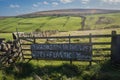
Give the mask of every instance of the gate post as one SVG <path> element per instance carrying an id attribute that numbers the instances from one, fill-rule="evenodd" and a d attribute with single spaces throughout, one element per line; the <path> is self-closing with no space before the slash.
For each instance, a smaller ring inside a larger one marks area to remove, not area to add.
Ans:
<path id="1" fill-rule="evenodd" d="M 89 34 L 89 43 L 90 43 L 90 46 L 92 46 L 92 34 L 91 33 Z M 92 57 L 91 60 L 89 62 L 90 67 L 92 65 Z M 94 55 L 92 54 L 92 49 L 91 50 L 90 54 L 91 54 L 91 57 Z M 92 48 L 92 47 L 91 47 Z"/>
<path id="2" fill-rule="evenodd" d="M 70 33 L 69 35 L 69 49 L 70 51 L 70 46 L 71 40 Z M 70 59 L 70 64 L 72 64 L 72 59 Z M 71 54 L 71 52 L 68 53 Z"/>
<path id="3" fill-rule="evenodd" d="M 112 63 L 116 64 L 120 64 L 120 35 L 118 35 L 117 36 L 116 31 L 112 31 L 112 35 L 111 44 L 111 59 Z"/>

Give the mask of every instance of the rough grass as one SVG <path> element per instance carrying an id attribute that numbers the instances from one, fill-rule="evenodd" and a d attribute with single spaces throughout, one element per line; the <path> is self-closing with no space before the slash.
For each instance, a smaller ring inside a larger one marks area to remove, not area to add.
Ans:
<path id="1" fill-rule="evenodd" d="M 103 61 L 103 63 L 93 63 L 93 65 L 89 67 L 88 64 L 89 63 L 79 62 L 74 62 L 73 65 L 70 65 L 69 62 L 55 61 L 46 61 L 42 60 L 44 61 L 32 61 L 29 63 L 17 63 L 16 66 L 12 66 L 4 68 L 0 70 L 0 80 L 34 80 L 38 78 L 42 78 L 44 80 L 110 80 L 119 80 L 120 78 L 120 66 L 117 66 L 112 64 L 108 61 Z M 77 30 L 81 28 L 80 23 L 81 18 L 73 17 L 67 18 L 69 17 L 48 17 L 30 18 L 11 18 L 0 20 L 0 31 L 7 32 L 11 32 L 15 31 L 16 26 L 18 27 L 20 31 L 24 31 L 27 32 L 32 31 L 38 28 L 45 30 L 51 29 L 52 30 L 54 29 L 62 31 L 67 31 L 69 32 L 62 32 L 58 34 L 52 35 L 55 36 L 68 36 L 69 34 L 72 35 L 86 35 L 90 33 L 95 34 L 111 34 L 112 29 L 117 31 L 117 33 L 120 33 L 120 28 L 116 28 L 112 27 L 113 28 L 108 29 L 104 29 L 106 25 L 106 24 L 102 24 L 96 25 L 95 23 L 97 19 L 98 21 L 98 17 L 105 16 L 113 18 L 116 21 L 110 25 L 112 25 L 115 24 L 115 25 L 119 25 L 119 16 L 120 14 L 103 14 L 101 15 L 96 15 L 86 16 L 88 17 L 86 23 L 93 27 L 88 27 L 91 29 L 99 29 L 97 30 L 81 31 L 68 31 L 70 30 Z M 8 39 L 9 39 L 11 34 L 7 33 L 3 34 L 0 33 L 0 37 L 4 37 Z M 29 25 L 22 24 L 18 25 L 18 23 L 33 23 Z M 99 39 L 98 41 L 105 41 L 105 39 Z M 90 20 L 91 17 L 94 17 L 93 20 Z M 110 23 L 106 26 L 109 28 L 110 26 L 109 27 Z M 103 59 L 103 57 L 100 57 L 100 59 Z M 102 46 L 96 46 L 99 47 L 104 47 Z M 106 41 L 110 41 L 110 38 L 109 40 Z M 55 24 L 50 24 L 53 23 Z M 106 46 L 109 47 L 111 46 Z M 98 40 L 94 40 L 96 41 Z M 87 30 L 87 27 L 86 28 Z"/>
<path id="2" fill-rule="evenodd" d="M 59 65 L 55 65 L 59 63 L 57 63 L 53 61 L 53 64 L 52 65 L 47 62 L 48 63 L 44 64 L 46 62 L 44 61 L 40 61 L 36 64 L 38 65 L 33 65 L 35 64 L 33 63 L 38 61 L 33 61 L 29 63 L 21 63 L 21 62 L 16 64 L 16 65 L 4 68 L 1 70 L 0 71 L 0 80 L 40 80 L 38 79 L 47 80 L 110 80 L 108 79 L 113 80 L 119 80 L 120 76 L 119 73 L 120 75 L 120 67 L 119 65 L 117 66 L 110 63 L 110 61 L 106 61 L 99 63 L 95 63 L 91 66 L 88 66 L 88 64 L 83 65 L 83 62 L 80 62 L 76 64 L 73 63 L 71 66 L 69 63 L 63 63 Z M 41 65 L 42 63 L 42 67 Z"/>

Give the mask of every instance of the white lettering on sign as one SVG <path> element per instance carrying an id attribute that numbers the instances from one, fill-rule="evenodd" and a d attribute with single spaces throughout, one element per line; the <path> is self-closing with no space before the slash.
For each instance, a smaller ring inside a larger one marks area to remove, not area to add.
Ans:
<path id="1" fill-rule="evenodd" d="M 31 46 L 32 56 L 33 58 L 38 59 L 52 59 L 67 60 L 91 60 L 92 58 L 92 52 L 91 54 L 92 46 L 89 44 L 84 45 L 86 44 L 32 44 Z"/>

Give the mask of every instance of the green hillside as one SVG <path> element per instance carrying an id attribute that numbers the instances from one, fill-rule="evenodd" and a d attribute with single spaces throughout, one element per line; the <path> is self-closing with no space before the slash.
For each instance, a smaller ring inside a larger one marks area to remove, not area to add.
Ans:
<path id="1" fill-rule="evenodd" d="M 120 13 L 112 13 L 110 14 L 103 14 L 89 15 L 85 17 L 87 17 L 85 22 L 85 26 L 84 29 L 105 29 L 116 28 L 120 28 L 120 21 L 119 23 L 120 19 Z"/>
<path id="2" fill-rule="evenodd" d="M 43 31 L 46 30 L 53 30 L 66 31 L 77 30 L 81 29 L 81 17 L 67 17 L 69 16 L 61 17 L 54 17 L 56 16 L 52 17 L 53 16 L 49 17 L 44 17 L 28 18 L 9 18 L 1 19 L 0 22 L 0 32 L 12 32 L 16 31 L 16 27 L 18 27 L 18 30 L 21 31 L 26 32 L 35 31 L 36 29 L 43 30 Z"/>
<path id="3" fill-rule="evenodd" d="M 16 17 L 0 19 L 0 32 L 12 32 L 16 31 L 16 29 L 17 27 L 19 31 L 25 32 L 29 32 L 37 30 L 43 30 L 41 31 L 50 30 L 69 31 L 76 31 L 81 30 L 81 26 L 82 18 L 80 17 L 64 16 L 60 17 L 54 16 L 49 16 L 45 17 L 41 17 L 27 18 L 16 18 Z M 84 17 L 86 17 L 84 29 L 86 30 L 101 29 L 119 28 L 120 28 L 120 20 L 119 16 L 120 18 L 120 13 L 111 13 L 109 14 L 104 14 L 88 15 Z"/>
<path id="4" fill-rule="evenodd" d="M 70 66 L 69 61 L 58 61 L 40 60 L 42 61 L 35 60 L 28 62 L 30 63 L 24 62 L 20 62 L 12 65 L 8 67 L 6 67 L 0 68 L 0 80 L 40 80 L 40 78 L 43 80 L 110 80 L 119 80 L 120 78 L 120 65 L 118 66 L 111 64 L 111 62 L 105 57 L 101 56 L 97 58 L 96 59 L 100 58 L 101 60 L 104 59 L 103 61 L 99 62 L 93 62 L 91 66 L 90 67 L 88 62 L 73 62 L 72 66 L 71 64 Z M 12 35 L 9 33 L 11 32 L 15 32 L 17 27 L 19 31 L 28 32 L 34 31 L 37 30 L 50 30 L 69 31 L 67 32 L 61 32 L 55 35 L 59 36 L 72 35 L 82 35 L 91 33 L 94 34 L 111 34 L 112 29 L 113 30 L 116 30 L 119 34 L 120 32 L 120 13 L 116 13 L 112 14 L 102 14 L 90 15 L 86 16 L 85 26 L 84 27 L 85 31 L 77 31 L 81 29 L 81 26 L 82 18 L 78 17 L 73 17 L 65 16 L 61 17 L 51 16 L 45 17 L 25 18 L 18 18 L 12 17 L 14 18 L 8 18 L 0 19 L 0 33 L 0 37 L 5 38 L 8 40 L 12 38 Z M 101 39 L 93 38 L 92 40 L 103 42 L 107 41 L 107 39 L 105 38 L 103 39 L 99 38 Z M 106 54 L 101 51 L 97 51 L 96 53 L 101 53 L 103 54 L 101 55 Z M 101 45 L 99 46 L 93 46 L 96 47 L 104 47 Z M 1 33 L 2 32 L 9 32 L 7 33 Z M 109 46 L 110 45 L 106 46 L 109 47 Z M 78 40 L 81 41 L 83 40 Z M 1 63 L 0 66 L 1 67 Z"/>

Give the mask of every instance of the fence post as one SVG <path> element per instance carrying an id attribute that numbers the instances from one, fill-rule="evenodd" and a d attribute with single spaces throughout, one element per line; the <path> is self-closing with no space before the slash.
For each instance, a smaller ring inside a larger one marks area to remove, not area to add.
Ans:
<path id="1" fill-rule="evenodd" d="M 90 32 L 89 37 L 89 41 L 91 47 L 92 45 L 92 34 Z M 92 64 L 92 58 L 89 63 L 90 67 Z M 92 55 L 92 48 L 90 54 Z M 91 55 L 91 57 L 92 57 L 92 56 Z"/>
<path id="2" fill-rule="evenodd" d="M 35 45 L 36 41 L 35 36 L 33 34 L 33 40 L 34 40 L 33 42 Z"/>
<path id="3" fill-rule="evenodd" d="M 21 42 L 18 30 L 18 28 L 16 28 L 17 36 L 17 40 L 20 45 L 19 44 L 20 50 L 18 50 L 19 60 L 21 60 L 21 62 L 24 58 L 22 49 Z"/>
<path id="4" fill-rule="evenodd" d="M 120 64 L 120 35 L 118 35 L 117 36 L 116 31 L 112 31 L 112 36 L 111 49 L 111 59 L 112 63 L 116 64 Z"/>
<path id="5" fill-rule="evenodd" d="M 70 49 L 70 45 L 71 41 L 70 34 L 69 35 L 69 51 Z M 70 64 L 72 64 L 72 59 L 70 59 Z M 70 52 L 69 53 L 70 55 Z"/>

